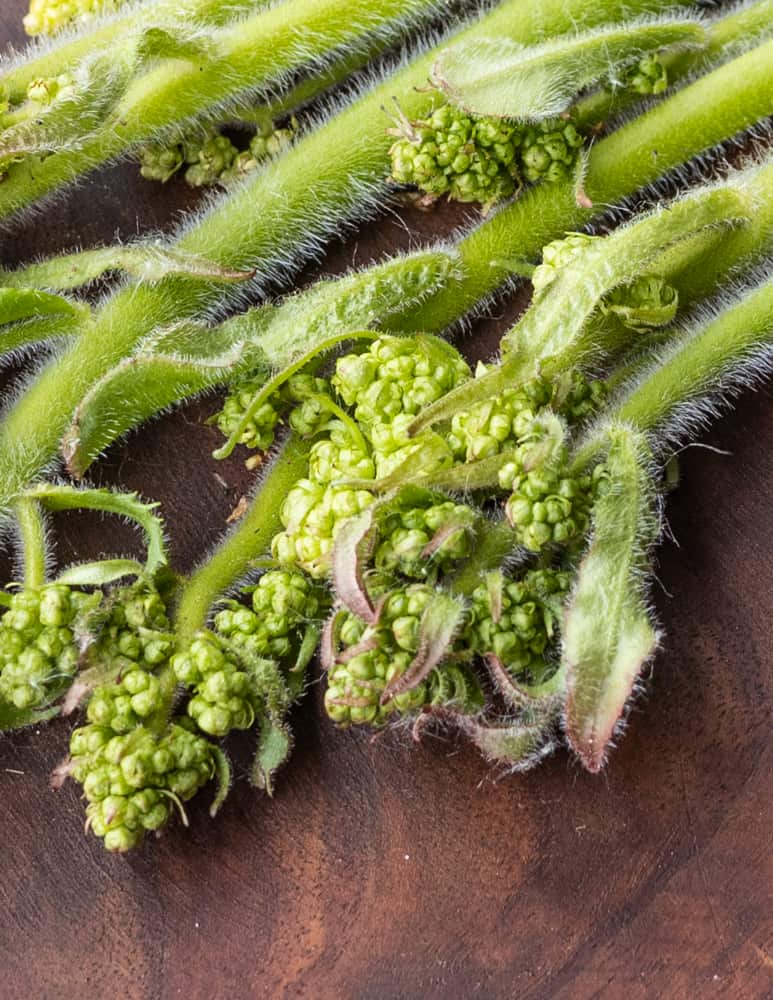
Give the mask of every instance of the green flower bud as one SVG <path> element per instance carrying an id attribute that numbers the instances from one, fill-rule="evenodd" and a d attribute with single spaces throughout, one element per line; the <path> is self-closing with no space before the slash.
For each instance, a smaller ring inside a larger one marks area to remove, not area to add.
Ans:
<path id="1" fill-rule="evenodd" d="M 90 725 L 74 732 L 71 739 L 74 778 L 81 783 L 88 802 L 87 811 L 88 822 L 94 833 L 104 839 L 105 847 L 112 851 L 123 851 L 139 845 L 146 831 L 159 829 L 168 821 L 172 807 L 171 795 L 183 800 L 190 798 L 212 777 L 215 769 L 212 747 L 207 741 L 174 723 L 159 737 L 141 726 L 125 736 L 109 736 L 106 729 Z"/>
<path id="2" fill-rule="evenodd" d="M 532 183 L 544 181 L 554 183 L 570 179 L 573 175 L 584 140 L 571 123 L 558 120 L 547 120 L 527 127 L 523 133 L 519 152 L 520 168 L 525 179 Z"/>
<path id="3" fill-rule="evenodd" d="M 141 176 L 145 179 L 165 183 L 179 170 L 185 160 L 182 147 L 178 144 L 167 146 L 157 144 L 143 147 L 139 150 Z"/>
<path id="4" fill-rule="evenodd" d="M 588 528 L 594 493 L 599 476 L 598 472 L 571 477 L 563 474 L 560 468 L 538 468 L 527 471 L 517 461 L 500 469 L 499 478 L 501 487 L 513 490 L 504 510 L 520 544 L 530 551 L 537 552 L 547 545 L 572 543 L 580 540 Z"/>
<path id="5" fill-rule="evenodd" d="M 419 583 L 389 593 L 377 625 L 368 625 L 352 614 L 346 614 L 338 630 L 338 639 L 344 646 L 329 673 L 325 701 L 326 714 L 338 725 L 384 725 L 390 718 L 415 714 L 425 705 L 438 704 L 454 706 L 457 710 L 475 712 L 482 707 L 483 699 L 480 687 L 472 674 L 459 664 L 449 664 L 434 668 L 422 682 L 381 704 L 381 696 L 388 684 L 404 674 L 411 665 L 418 651 L 421 616 L 437 592 L 433 588 Z"/>
<path id="6" fill-rule="evenodd" d="M 622 84 L 635 93 L 645 96 L 658 95 L 667 89 L 669 82 L 667 69 L 657 54 L 649 54 L 640 59 L 623 74 Z"/>
<path id="7" fill-rule="evenodd" d="M 238 154 L 238 150 L 226 136 L 217 134 L 208 136 L 200 145 L 195 160 L 186 171 L 185 178 L 188 184 L 193 187 L 199 187 L 216 183 L 231 167 Z"/>
<path id="8" fill-rule="evenodd" d="M 497 581 L 495 577 L 475 590 L 472 596 L 470 633 L 475 650 L 482 655 L 494 654 L 515 679 L 529 683 L 544 681 L 553 669 L 553 647 L 557 638 L 557 627 L 562 605 L 570 586 L 571 574 L 549 569 L 527 571 L 521 578 Z M 494 591 L 497 595 L 495 613 L 493 595 Z"/>
<path id="9" fill-rule="evenodd" d="M 553 387 L 547 380 L 536 378 L 522 387 L 507 392 L 454 415 L 448 440 L 457 460 L 471 462 L 490 457 L 517 446 L 530 431 L 533 422 L 539 411 L 552 403 Z M 481 364 L 475 375 L 479 377 L 489 369 Z"/>
<path id="10" fill-rule="evenodd" d="M 495 119 L 475 119 L 449 104 L 443 104 L 428 119 L 414 123 L 403 123 L 403 136 L 395 142 L 390 152 L 392 163 L 391 178 L 398 183 L 415 186 L 430 196 L 449 195 L 452 199 L 464 202 L 478 202 L 488 207 L 511 195 L 518 186 L 517 150 L 520 143 L 521 127 L 513 123 Z"/>
<path id="11" fill-rule="evenodd" d="M 416 578 L 434 577 L 470 554 L 476 515 L 467 505 L 447 501 L 422 508 L 418 507 L 391 512 L 379 521 L 379 542 L 375 555 L 375 568 L 390 574 L 399 573 L 405 576 Z"/>
<path id="12" fill-rule="evenodd" d="M 59 584 L 49 584 L 41 587 L 20 590 L 11 595 L 10 606 L 0 621 L 0 698 L 23 710 L 45 707 L 66 686 L 68 681 L 76 672 L 79 656 L 74 629 L 77 621 L 87 606 L 100 599 Z"/>

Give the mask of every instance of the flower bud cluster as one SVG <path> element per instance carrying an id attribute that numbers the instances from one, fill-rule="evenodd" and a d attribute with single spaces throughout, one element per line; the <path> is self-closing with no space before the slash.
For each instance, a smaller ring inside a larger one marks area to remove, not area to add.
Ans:
<path id="1" fill-rule="evenodd" d="M 546 379 L 536 378 L 516 389 L 508 390 L 500 395 L 484 401 L 454 415 L 448 440 L 457 460 L 471 462 L 490 457 L 517 446 L 530 431 L 533 423 L 540 410 L 550 405 L 553 395 L 553 387 Z M 479 364 L 476 376 L 484 375 L 489 367 Z"/>
<path id="2" fill-rule="evenodd" d="M 121 4 L 122 0 L 30 0 L 29 11 L 22 20 L 26 32 L 29 36 L 54 34 L 71 23 L 84 21 L 100 13 L 116 10 Z"/>
<path id="3" fill-rule="evenodd" d="M 572 123 L 559 120 L 547 120 L 529 126 L 523 131 L 520 150 L 520 162 L 522 174 L 525 180 L 531 183 L 545 182 L 556 183 L 572 179 L 584 140 Z"/>
<path id="4" fill-rule="evenodd" d="M 252 610 L 234 601 L 215 615 L 215 627 L 218 633 L 226 638 L 232 647 L 250 657 L 260 657 L 287 662 L 297 655 L 301 634 L 307 624 L 319 620 L 324 610 L 322 593 L 303 573 L 280 570 L 266 572 L 252 592 Z"/>
<path id="5" fill-rule="evenodd" d="M 506 515 L 516 534 L 517 541 L 530 551 L 537 552 L 551 544 L 569 544 L 581 538 L 587 529 L 596 488 L 604 474 L 602 466 L 598 466 L 592 473 L 573 476 L 566 472 L 561 461 L 528 469 L 525 459 L 528 452 L 528 447 L 521 456 L 503 466 L 499 474 L 499 487 L 512 491 L 505 508 Z"/>
<path id="6" fill-rule="evenodd" d="M 415 186 L 430 197 L 446 195 L 453 200 L 478 203 L 489 207 L 510 196 L 526 181 L 533 183 L 542 181 L 555 182 L 571 179 L 584 139 L 572 123 L 559 119 L 551 119 L 529 125 L 493 118 L 476 118 L 449 104 L 442 104 L 427 118 L 414 123 L 402 121 L 398 139 L 391 148 L 392 179 L 398 183 Z"/>
<path id="7" fill-rule="evenodd" d="M 0 621 L 0 697 L 22 711 L 44 706 L 55 691 L 62 686 L 62 681 L 74 676 L 80 654 L 74 632 L 79 614 L 94 601 L 89 595 L 60 584 L 49 584 L 38 588 L 26 588 L 13 594 L 10 599 L 10 605 Z"/>
<path id="8" fill-rule="evenodd" d="M 139 845 L 147 831 L 160 829 L 168 820 L 176 802 L 188 800 L 214 775 L 213 748 L 205 739 L 191 732 L 183 725 L 171 724 L 159 737 L 144 726 L 138 726 L 125 733 L 118 733 L 109 725 L 93 723 L 73 731 L 70 743 L 73 776 L 81 784 L 88 803 L 87 814 L 88 824 L 96 835 L 103 839 L 107 850 L 123 852 Z"/>
<path id="9" fill-rule="evenodd" d="M 472 507 L 450 501 L 441 502 L 391 511 L 378 521 L 379 541 L 375 553 L 374 563 L 377 570 L 391 575 L 398 574 L 415 579 L 436 578 L 438 574 L 448 571 L 457 561 L 467 558 L 472 550 L 474 529 L 478 516 Z"/>
<path id="10" fill-rule="evenodd" d="M 120 590 L 110 598 L 108 617 L 100 623 L 95 647 L 96 657 L 100 664 L 120 673 L 137 668 L 143 671 L 153 671 L 162 666 L 170 657 L 173 647 L 173 640 L 164 602 L 156 590 L 144 582 L 131 587 Z"/>
<path id="11" fill-rule="evenodd" d="M 545 679 L 550 667 L 550 647 L 554 640 L 561 607 L 570 586 L 570 573 L 549 569 L 529 570 L 519 579 L 503 579 L 493 585 L 489 582 L 478 587 L 472 595 L 471 610 L 471 641 L 478 654 L 495 656 L 515 679 L 528 683 L 538 683 Z"/>
<path id="12" fill-rule="evenodd" d="M 413 420 L 422 410 L 470 377 L 469 367 L 459 353 L 446 342 L 434 337 L 404 338 L 386 335 L 374 342 L 365 353 L 348 355 L 339 360 L 332 381 L 333 387 L 347 406 L 351 407 L 360 426 L 372 444 L 376 478 L 384 477 L 406 461 L 421 444 L 419 439 L 409 439 L 408 430 Z M 440 465 L 453 465 L 453 455 L 444 440 L 435 435 L 436 453 L 434 461 Z"/>
<path id="13" fill-rule="evenodd" d="M 330 557 L 337 531 L 343 521 L 361 513 L 374 501 L 374 494 L 366 490 L 317 482 L 305 478 L 298 481 L 288 494 L 281 511 L 281 518 L 284 530 L 275 536 L 272 542 L 272 554 L 282 565 L 298 565 L 315 579 L 324 578 L 329 570 Z"/>
<path id="14" fill-rule="evenodd" d="M 531 279 L 535 296 L 545 290 L 555 279 L 559 271 L 570 264 L 578 256 L 594 241 L 601 238 L 581 233 L 569 233 L 566 237 L 552 241 L 544 246 L 542 252 L 542 261 L 534 270 Z"/>
<path id="15" fill-rule="evenodd" d="M 338 361 L 331 385 L 344 404 L 353 410 L 357 423 L 327 417 L 323 424 L 324 408 L 319 406 L 319 396 L 311 395 L 293 413 L 289 421 L 295 429 L 313 432 L 321 428 L 326 432 L 311 448 L 308 478 L 301 479 L 287 496 L 281 514 L 284 531 L 273 538 L 272 553 L 283 564 L 297 564 L 316 579 L 326 575 L 336 534 L 343 521 L 362 512 L 374 501 L 371 491 L 345 484 L 344 480 L 367 480 L 384 476 L 403 461 L 420 445 L 408 438 L 407 429 L 414 416 L 469 376 L 469 368 L 458 353 L 443 341 L 432 337 L 408 338 L 385 336 L 373 342 L 363 354 L 349 354 Z M 448 465 L 452 462 L 451 450 L 444 446 Z"/>
<path id="16" fill-rule="evenodd" d="M 339 725 L 384 725 L 390 717 L 416 713 L 425 705 L 434 704 L 452 705 L 460 711 L 477 711 L 483 703 L 480 688 L 473 674 L 459 663 L 438 666 L 417 686 L 381 704 L 381 697 L 388 683 L 406 672 L 418 652 L 422 614 L 436 594 L 435 588 L 422 584 L 412 584 L 391 592 L 386 599 L 377 625 L 368 625 L 355 615 L 347 612 L 337 634 L 342 648 L 328 675 L 328 685 L 325 695 L 325 708 L 329 717 Z"/>
<path id="17" fill-rule="evenodd" d="M 426 119 L 413 123 L 404 123 L 401 136 L 391 147 L 391 176 L 397 183 L 415 186 L 430 196 L 448 195 L 453 200 L 491 205 L 513 194 L 519 185 L 518 148 L 520 141 L 520 128 L 515 124 L 489 118 L 476 119 L 449 104 L 443 104 Z"/>
<path id="18" fill-rule="evenodd" d="M 278 155 L 292 143 L 295 133 L 293 127 L 274 129 L 273 124 L 269 124 L 253 137 L 247 149 L 242 151 L 226 136 L 214 129 L 201 136 L 188 138 L 183 141 L 170 144 L 150 144 L 140 149 L 140 172 L 145 179 L 167 182 L 184 164 L 187 168 L 185 174 L 186 182 L 193 187 L 209 186 L 217 183 L 227 185 L 242 178 L 256 169 L 263 160 Z"/>
<path id="19" fill-rule="evenodd" d="M 644 96 L 658 95 L 666 90 L 669 84 L 668 72 L 660 57 L 656 54 L 649 54 L 644 56 L 624 72 L 622 79 L 622 85 L 635 93 Z"/>
<path id="20" fill-rule="evenodd" d="M 318 397 L 325 394 L 329 387 L 325 380 L 307 374 L 297 374 L 288 380 L 275 397 L 262 403 L 241 431 L 238 442 L 249 448 L 264 451 L 271 446 L 282 414 L 288 406 L 296 406 L 290 412 L 290 425 L 303 436 L 309 436 L 318 431 L 329 418 L 329 413 L 320 406 Z M 230 438 L 240 426 L 255 397 L 265 384 L 263 379 L 249 379 L 238 384 L 226 398 L 223 408 L 217 416 L 217 426 L 226 437 Z"/>
<path id="21" fill-rule="evenodd" d="M 446 393 L 470 377 L 469 367 L 459 353 L 445 341 L 427 336 L 413 338 L 393 336 L 384 336 L 373 342 L 362 354 L 350 354 L 338 360 L 331 385 L 347 406 L 353 409 L 357 421 L 364 426 L 381 423 L 389 424 L 398 416 L 415 416 Z"/>
<path id="22" fill-rule="evenodd" d="M 292 144 L 295 138 L 295 131 L 293 127 L 274 129 L 271 124 L 267 129 L 261 131 L 253 137 L 248 148 L 235 156 L 230 166 L 221 173 L 217 179 L 220 183 L 227 185 L 246 176 L 256 169 L 263 161 L 278 156 Z"/>
<path id="23" fill-rule="evenodd" d="M 176 679 L 194 692 L 187 705 L 187 713 L 203 732 L 220 738 L 235 729 L 246 730 L 254 724 L 258 707 L 258 696 L 254 679 L 237 654 L 221 637 L 211 632 L 200 632 L 185 650 L 173 656 L 171 663 Z"/>

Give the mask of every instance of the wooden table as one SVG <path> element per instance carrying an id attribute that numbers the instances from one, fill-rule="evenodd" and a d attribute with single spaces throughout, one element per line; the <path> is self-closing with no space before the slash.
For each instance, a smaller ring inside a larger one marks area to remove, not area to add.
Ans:
<path id="1" fill-rule="evenodd" d="M 668 635 L 650 684 L 605 775 L 590 778 L 562 751 L 531 774 L 495 778 L 470 748 L 435 739 L 417 750 L 405 736 L 336 731 L 321 713 L 321 689 L 315 684 L 294 717 L 298 746 L 271 803 L 240 781 L 217 820 L 209 822 L 204 801 L 193 804 L 189 831 L 177 825 L 130 857 L 111 857 L 82 829 L 83 811 L 74 784 L 52 793 L 46 776 L 66 751 L 68 724 L 6 738 L 0 745 L 2 875 L 0 879 L 0 998 L 41 998 L 373 998 L 758 998 L 773 991 L 770 830 L 773 825 L 770 620 L 773 609 L 769 484 L 773 483 L 773 406 L 767 385 L 703 438 L 708 448 L 691 448 L 682 457 L 683 486 L 669 501 L 670 540 L 661 548 L 656 601 Z M 94 481 L 139 489 L 165 506 L 176 567 L 187 570 L 215 539 L 250 480 L 238 457 L 217 465 L 208 457 L 218 435 L 202 421 L 216 407 L 212 398 L 185 408 L 116 446 L 94 472 Z M 196 200 L 182 183 L 154 187 L 127 166 L 104 171 L 36 218 L 0 233 L 1 263 L 173 225 L 178 211 Z M 329 272 L 449 230 L 461 213 L 445 210 L 390 217 L 333 247 L 323 266 Z M 130 548 L 134 541 L 122 528 L 80 515 L 57 519 L 60 559 Z M 513 314 L 512 304 L 467 342 L 471 352 L 483 353 Z M 0 37 L 18 39 L 23 0 L 4 0 Z M 232 747 L 242 776 L 251 746 L 246 738 Z"/>

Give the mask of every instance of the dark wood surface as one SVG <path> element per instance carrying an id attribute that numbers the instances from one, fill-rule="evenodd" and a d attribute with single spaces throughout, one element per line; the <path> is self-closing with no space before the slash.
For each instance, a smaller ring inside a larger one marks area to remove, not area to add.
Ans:
<path id="1" fill-rule="evenodd" d="M 416 750 L 405 736 L 338 732 L 322 717 L 320 685 L 314 685 L 294 718 L 298 746 L 271 803 L 240 782 L 215 823 L 208 820 L 204 801 L 193 804 L 189 831 L 176 826 L 129 857 L 111 857 L 82 829 L 83 811 L 74 784 L 52 793 L 46 777 L 66 750 L 68 724 L 23 733 L 0 743 L 0 998 L 369 998 L 758 998 L 773 994 L 770 834 L 773 825 L 770 620 L 773 612 L 770 493 L 773 476 L 773 407 L 768 384 L 704 437 L 707 446 L 682 455 L 683 485 L 668 503 L 672 540 L 661 547 L 656 601 L 668 635 L 650 683 L 605 774 L 590 778 L 562 752 L 528 775 L 494 778 L 471 749 L 437 739 Z M 216 405 L 212 398 L 188 407 L 122 442 L 94 472 L 94 480 L 138 489 L 164 503 L 176 566 L 186 570 L 207 550 L 250 481 L 238 458 L 216 466 L 208 457 L 217 435 L 202 422 Z M 127 166 L 103 172 L 34 219 L 0 232 L 0 257 L 4 266 L 36 254 L 172 226 L 178 212 L 195 200 L 182 184 L 154 187 Z M 448 230 L 461 216 L 446 209 L 429 215 L 405 211 L 334 246 L 323 266 L 331 271 Z M 81 516 L 57 520 L 61 559 L 131 548 L 132 538 L 123 529 Z M 514 310 L 512 302 L 467 341 L 471 353 L 484 353 Z M 17 38 L 22 0 L 1 0 L 0 39 Z M 233 747 L 238 771 L 245 771 L 248 741 Z"/>

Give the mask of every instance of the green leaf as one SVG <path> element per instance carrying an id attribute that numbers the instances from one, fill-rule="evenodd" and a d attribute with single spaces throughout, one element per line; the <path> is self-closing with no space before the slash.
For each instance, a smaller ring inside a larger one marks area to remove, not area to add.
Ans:
<path id="1" fill-rule="evenodd" d="M 423 612 L 420 624 L 418 649 L 413 660 L 403 674 L 396 675 L 388 682 L 381 695 L 381 705 L 386 704 L 395 697 L 418 686 L 446 657 L 465 617 L 465 606 L 460 600 L 444 594 L 438 594 L 427 606 Z"/>
<path id="2" fill-rule="evenodd" d="M 569 743 L 588 771 L 597 772 L 604 766 L 609 745 L 642 668 L 657 646 L 658 638 L 645 603 L 644 587 L 648 569 L 648 551 L 657 536 L 659 524 L 645 438 L 624 425 L 612 425 L 608 431 L 609 449 L 606 462 L 609 478 L 607 489 L 598 498 L 593 509 L 593 532 L 590 546 L 581 563 L 564 622 L 563 637 L 563 665 L 567 680 L 565 727 Z"/>
<path id="3" fill-rule="evenodd" d="M 45 722 L 59 714 L 59 707 L 39 708 L 22 710 L 0 699 L 0 732 L 7 732 Z"/>
<path id="4" fill-rule="evenodd" d="M 552 736 L 555 724 L 555 714 L 525 714 L 517 718 L 494 720 L 471 716 L 438 706 L 428 706 L 418 718 L 414 730 L 414 738 L 419 740 L 424 730 L 433 721 L 458 731 L 468 738 L 482 753 L 489 763 L 506 766 L 511 771 L 525 771 L 534 766 L 554 748 Z"/>
<path id="5" fill-rule="evenodd" d="M 559 115 L 572 105 L 580 91 L 608 78 L 645 55 L 669 47 L 692 48 L 704 46 L 708 32 L 695 20 L 664 17 L 623 24 L 608 24 L 592 30 L 565 35 L 533 46 L 524 46 L 508 38 L 467 41 L 445 50 L 434 65 L 432 79 L 453 104 L 474 115 L 535 121 Z"/>
<path id="6" fill-rule="evenodd" d="M 263 357 L 256 347 L 243 341 L 234 343 L 222 350 L 222 337 L 214 339 L 209 355 L 194 345 L 190 354 L 149 353 L 156 344 L 149 343 L 136 354 L 115 366 L 93 385 L 76 409 L 73 422 L 63 438 L 62 451 L 69 473 L 80 478 L 97 457 L 119 438 L 138 424 L 180 401 L 221 383 L 245 371 L 254 371 Z M 166 334 L 166 345 L 170 346 L 171 333 Z M 184 339 L 187 328 L 181 328 L 180 337 Z"/>
<path id="7" fill-rule="evenodd" d="M 213 745 L 211 749 L 215 766 L 215 776 L 217 780 L 216 794 L 210 807 L 210 817 L 215 818 L 226 799 L 232 783 L 232 771 L 229 759 L 221 748 Z"/>
<path id="8" fill-rule="evenodd" d="M 173 275 L 216 282 L 237 282 L 247 280 L 253 276 L 254 270 L 237 270 L 225 268 L 215 262 L 156 243 L 145 243 L 125 246 L 107 247 L 54 257 L 12 272 L 0 272 L 0 283 L 10 287 L 28 287 L 70 290 L 84 285 L 111 271 L 122 271 L 142 281 L 153 283 Z"/>
<path id="9" fill-rule="evenodd" d="M 119 493 L 106 489 L 83 489 L 61 484 L 38 483 L 22 495 L 37 501 L 51 511 L 89 509 L 124 517 L 137 523 L 144 531 L 147 548 L 145 572 L 152 575 L 169 564 L 163 535 L 163 522 L 154 512 L 160 505 L 144 503 L 133 493 Z"/>
<path id="10" fill-rule="evenodd" d="M 129 576 L 141 576 L 145 571 L 143 565 L 135 560 L 129 559 L 112 559 L 79 564 L 69 567 L 58 575 L 55 582 L 77 587 L 92 586 L 100 587 Z"/>
<path id="11" fill-rule="evenodd" d="M 455 253 L 445 250 L 431 250 L 391 259 L 380 265 L 336 279 L 319 282 L 308 290 L 287 298 L 281 304 L 260 343 L 274 368 L 282 369 L 328 339 L 351 331 L 364 330 L 387 323 L 389 318 L 415 306 L 447 285 L 459 275 L 459 259 Z"/>
<path id="12" fill-rule="evenodd" d="M 37 319 L 24 321 L 10 325 L 6 330 L 0 331 L 0 358 L 4 355 L 56 339 L 77 336 L 80 332 L 77 319 L 64 317 L 64 318 Z"/>
<path id="13" fill-rule="evenodd" d="M 124 91 L 131 72 L 129 64 L 122 56 L 114 53 L 99 55 L 83 61 L 75 73 L 71 93 L 55 98 L 50 105 L 34 109 L 32 115 L 0 132 L 0 160 L 15 160 L 29 156 L 73 150 L 82 146 L 105 121 L 115 103 Z"/>
<path id="14" fill-rule="evenodd" d="M 64 297 L 44 292 L 34 288 L 24 287 L 20 288 L 0 287 L 0 324 L 9 324 L 27 320 L 56 316 L 63 316 L 81 319 L 91 311 L 85 304 L 73 302 Z"/>
<path id="15" fill-rule="evenodd" d="M 274 780 L 276 773 L 289 757 L 293 746 L 293 741 L 291 731 L 286 723 L 275 718 L 267 717 L 262 721 L 258 745 L 252 768 L 252 785 L 264 791 L 271 797 L 274 790 Z"/>
<path id="16" fill-rule="evenodd" d="M 753 212 L 753 196 L 744 175 L 732 181 L 695 190 L 665 207 L 660 207 L 602 239 L 593 240 L 560 270 L 541 295 L 535 296 L 529 309 L 501 341 L 505 355 L 501 363 L 478 378 L 465 382 L 430 406 L 412 425 L 411 434 L 466 409 L 483 399 L 499 394 L 508 387 L 514 388 L 542 373 L 553 374 L 568 370 L 582 362 L 589 338 L 584 336 L 591 318 L 609 293 L 648 271 L 650 263 L 667 249 L 710 227 L 739 225 L 748 222 Z"/>

